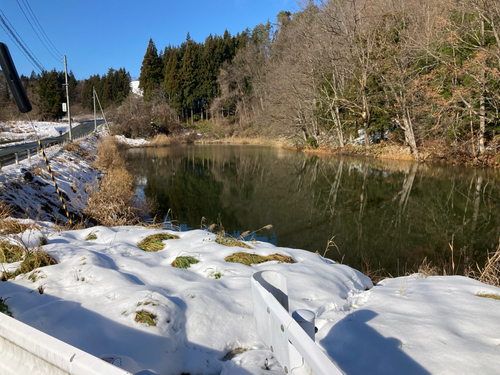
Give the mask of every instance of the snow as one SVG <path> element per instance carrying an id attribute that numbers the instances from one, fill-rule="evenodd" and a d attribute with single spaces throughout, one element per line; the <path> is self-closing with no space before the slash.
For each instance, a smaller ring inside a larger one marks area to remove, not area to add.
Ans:
<path id="1" fill-rule="evenodd" d="M 143 90 L 139 88 L 139 81 L 131 81 L 130 85 L 132 92 L 133 93 L 137 95 L 142 96 L 143 94 Z"/>
<path id="2" fill-rule="evenodd" d="M 69 127 L 67 122 L 52 122 L 34 121 L 33 125 L 28 121 L 17 121 L 11 122 L 0 123 L 0 127 L 2 130 L 0 133 L 0 140 L 20 140 L 16 143 L 9 143 L 0 145 L 0 147 L 8 147 L 20 143 L 37 140 L 36 135 L 41 138 L 54 137 L 59 137 L 61 132 L 63 134 L 67 132 Z M 78 126 L 79 122 L 72 122 L 72 127 Z"/>
<path id="3" fill-rule="evenodd" d="M 316 313 L 316 342 L 340 369 L 347 374 L 497 374 L 500 363 L 500 301 L 476 296 L 480 292 L 500 295 L 500 289 L 460 276 L 439 276 L 424 278 L 417 275 L 384 280 L 374 287 L 367 277 L 346 265 L 337 264 L 314 253 L 290 248 L 280 248 L 265 242 L 247 242 L 253 249 L 223 246 L 215 242 L 215 234 L 205 230 L 178 232 L 140 227 L 99 227 L 59 232 L 45 216 L 37 224 L 38 228 L 23 233 L 20 239 L 29 247 L 36 247 L 42 234 L 49 240 L 43 249 L 55 258 L 59 264 L 37 269 L 35 283 L 24 274 L 0 284 L 0 297 L 4 299 L 16 319 L 87 352 L 134 373 L 148 369 L 164 374 L 286 374 L 257 334 L 254 321 L 250 279 L 254 272 L 270 269 L 281 273 L 287 278 L 290 310 L 309 309 Z M 62 189 L 72 199 L 77 197 L 70 185 L 91 180 L 97 176 L 88 161 L 54 148 L 52 165 Z M 43 186 L 43 192 L 33 191 L 35 184 L 22 182 L 28 165 L 3 167 L 0 182 L 4 185 L 2 199 L 9 193 L 13 201 L 36 210 L 37 195 L 51 195 L 52 186 Z M 276 253 L 291 256 L 296 264 L 268 262 L 252 266 L 226 262 L 225 257 L 239 251 L 266 255 Z M 181 238 L 164 241 L 165 248 L 158 252 L 146 252 L 136 246 L 143 238 L 156 233 L 172 233 Z M 171 265 L 176 256 L 194 256 L 200 262 L 187 269 L 177 269 Z M 135 321 L 135 313 L 143 309 L 156 315 L 156 327 Z M 91 151 L 96 139 L 90 139 L 81 145 Z M 2 264 L 0 270 L 13 271 L 14 265 Z M 12 181 L 17 182 L 16 194 L 10 194 Z M 50 182 L 50 178 L 35 176 L 38 182 Z M 92 233 L 97 236 L 97 240 L 85 240 Z"/>
<path id="4" fill-rule="evenodd" d="M 117 140 L 121 143 L 123 143 L 129 146 L 130 147 L 144 147 L 149 145 L 151 143 L 146 140 L 142 138 L 135 139 L 129 138 L 124 137 L 126 136 L 120 135 L 116 135 Z"/>

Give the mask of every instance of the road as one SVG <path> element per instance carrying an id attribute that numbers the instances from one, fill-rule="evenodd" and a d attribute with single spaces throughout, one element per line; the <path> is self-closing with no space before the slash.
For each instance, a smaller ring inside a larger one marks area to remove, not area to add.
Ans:
<path id="1" fill-rule="evenodd" d="M 35 142 L 31 142 L 3 148 L 0 149 L 0 158 L 1 158 L 10 154 L 17 153 L 21 152 L 25 150 L 34 148 L 38 146 L 38 141 L 33 141 Z M 72 135 L 74 139 L 82 135 L 92 132 L 94 129 L 94 120 L 86 120 L 80 122 L 80 126 L 72 127 Z M 66 133 L 61 136 L 57 137 L 45 138 L 41 140 L 42 144 L 43 145 L 54 142 L 61 141 L 69 139 L 69 135 L 70 134 Z M 97 125 L 104 123 L 104 120 L 97 120 Z"/>

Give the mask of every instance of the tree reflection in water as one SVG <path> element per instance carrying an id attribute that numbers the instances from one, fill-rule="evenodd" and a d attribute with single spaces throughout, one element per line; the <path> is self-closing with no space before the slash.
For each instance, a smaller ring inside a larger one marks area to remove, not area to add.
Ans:
<path id="1" fill-rule="evenodd" d="M 170 209 L 174 219 L 179 221 L 185 229 L 199 228 L 203 216 L 208 224 L 220 221 L 227 232 L 235 236 L 247 230 L 254 231 L 268 224 L 273 224 L 272 231 L 259 233 L 257 239 L 270 241 L 280 246 L 323 252 L 332 235 L 340 251 L 330 250 L 326 256 L 362 270 L 368 264 L 373 269 L 382 268 L 394 276 L 416 270 L 425 257 L 435 265 L 447 268 L 445 272 L 462 274 L 466 266 L 484 262 L 487 252 L 494 249 L 500 236 L 499 172 L 491 169 L 476 170 L 468 168 L 348 157 L 317 156 L 271 147 L 211 145 L 163 148 L 133 149 L 129 151 L 130 170 L 136 176 L 146 196 L 155 198 L 159 205 L 158 216 L 164 217 Z M 450 246 L 453 245 L 453 270 Z"/>

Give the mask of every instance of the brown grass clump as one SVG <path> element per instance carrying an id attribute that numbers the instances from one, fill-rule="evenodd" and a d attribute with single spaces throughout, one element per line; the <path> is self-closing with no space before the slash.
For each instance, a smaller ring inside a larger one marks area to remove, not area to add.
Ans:
<path id="1" fill-rule="evenodd" d="M 438 276 L 439 274 L 439 268 L 436 266 L 432 266 L 431 263 L 433 262 L 428 262 L 426 257 L 425 257 L 418 269 L 418 273 L 424 278 L 426 278 L 430 276 Z"/>
<path id="2" fill-rule="evenodd" d="M 269 261 L 277 261 L 281 263 L 295 263 L 291 257 L 276 253 L 266 256 L 259 255 L 242 252 L 237 252 L 225 258 L 225 261 L 228 262 L 239 263 L 251 266 L 251 264 L 258 264 Z"/>
<path id="3" fill-rule="evenodd" d="M 163 134 L 158 134 L 152 139 L 150 143 L 155 147 L 166 147 L 171 145 L 171 141 L 167 135 Z"/>
<path id="4" fill-rule="evenodd" d="M 476 293 L 476 297 L 477 296 L 485 298 L 489 298 L 493 299 L 500 300 L 500 295 L 496 294 L 488 293 L 483 293 L 480 292 Z"/>
<path id="5" fill-rule="evenodd" d="M 97 159 L 95 163 L 96 167 L 103 170 L 116 169 L 116 168 L 120 169 L 125 167 L 125 162 L 120 153 L 124 150 L 125 146 L 120 143 L 115 137 L 111 136 L 107 136 L 100 141 L 97 146 Z"/>
<path id="6" fill-rule="evenodd" d="M 499 245 L 494 253 L 488 255 L 488 260 L 483 270 L 478 267 L 478 271 L 472 272 L 472 276 L 479 281 L 492 286 L 500 287 L 500 243 Z"/>
<path id="7" fill-rule="evenodd" d="M 169 234 L 165 233 L 161 233 L 157 234 L 151 235 L 145 238 L 140 242 L 138 243 L 138 247 L 145 251 L 152 252 L 156 252 L 162 250 L 166 246 L 163 243 L 163 241 L 171 239 L 179 239 L 179 236 Z"/>
<path id="8" fill-rule="evenodd" d="M 10 243 L 5 241 L 0 241 L 0 263 L 10 263 L 22 260 L 25 252 L 25 249 L 19 246 Z"/>
<path id="9" fill-rule="evenodd" d="M 234 247 L 240 247 L 249 249 L 253 249 L 252 247 L 231 236 L 226 236 L 226 232 L 222 228 L 217 234 L 217 236 L 215 242 L 225 246 Z"/>
<path id="10" fill-rule="evenodd" d="M 71 152 L 71 153 L 79 155 L 85 158 L 87 158 L 92 155 L 91 154 L 90 152 L 82 148 L 80 142 L 73 142 L 69 143 L 66 143 L 63 147 L 63 151 Z"/>
<path id="11" fill-rule="evenodd" d="M 87 200 L 87 206 L 83 211 L 84 214 L 89 216 L 94 219 L 102 225 L 109 226 L 132 224 L 136 223 L 141 215 L 145 215 L 147 211 L 147 207 L 143 206 L 135 197 L 135 188 L 133 182 L 133 177 L 125 168 L 115 168 L 110 170 L 101 180 L 100 184 L 96 182 L 85 189 L 89 197 Z"/>

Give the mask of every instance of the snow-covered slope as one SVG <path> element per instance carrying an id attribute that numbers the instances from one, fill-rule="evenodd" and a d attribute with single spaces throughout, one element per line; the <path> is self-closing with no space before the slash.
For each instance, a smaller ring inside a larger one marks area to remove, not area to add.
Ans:
<path id="1" fill-rule="evenodd" d="M 181 238 L 164 241 L 166 247 L 158 252 L 144 252 L 136 244 L 158 230 L 135 227 L 100 227 L 59 233 L 42 226 L 49 243 L 44 247 L 60 264 L 40 269 L 34 283 L 24 275 L 0 284 L 0 297 L 5 298 L 15 318 L 98 357 L 104 358 L 132 372 L 150 368 L 161 374 L 259 374 L 284 374 L 283 370 L 257 336 L 253 318 L 250 278 L 255 271 L 276 270 L 287 278 L 291 310 L 306 308 L 317 313 L 317 343 L 346 374 L 497 374 L 500 363 L 500 329 L 498 324 L 500 301 L 475 296 L 477 292 L 500 293 L 499 289 L 462 277 L 435 277 L 420 279 L 415 276 L 386 280 L 373 288 L 368 278 L 346 265 L 336 264 L 313 253 L 295 249 L 277 248 L 267 243 L 248 243 L 253 249 L 226 247 L 215 242 L 215 235 L 207 231 L 174 232 Z M 269 262 L 251 266 L 225 262 L 225 257 L 241 250 L 264 255 L 279 253 L 293 257 L 295 264 Z M 171 264 L 176 256 L 194 256 L 200 262 L 187 269 L 174 268 Z M 156 327 L 135 321 L 136 311 L 145 310 L 156 315 Z M 37 243 L 40 232 L 23 235 L 26 242 Z M 241 347 L 243 353 L 227 361 L 222 360 L 228 353 Z M 96 236 L 96 240 L 85 240 L 90 233 Z M 264 371 L 265 362 L 271 368 Z"/>
<path id="2" fill-rule="evenodd" d="M 131 89 L 134 94 L 142 96 L 143 95 L 143 91 L 140 89 L 139 88 L 139 81 L 131 81 L 130 85 L 131 87 Z"/>

